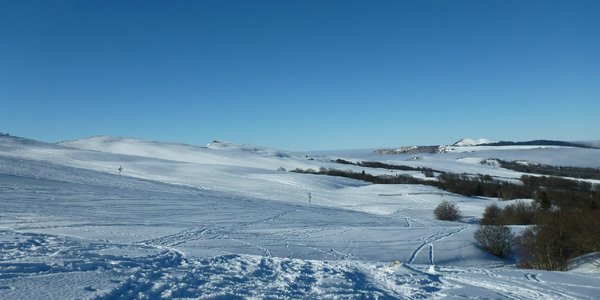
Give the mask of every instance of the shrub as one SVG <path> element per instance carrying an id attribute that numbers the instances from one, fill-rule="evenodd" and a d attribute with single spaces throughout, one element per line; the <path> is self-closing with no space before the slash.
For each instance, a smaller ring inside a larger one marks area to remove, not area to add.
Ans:
<path id="1" fill-rule="evenodd" d="M 503 258 L 508 256 L 512 253 L 512 249 L 514 236 L 511 231 L 510 228 L 504 225 L 482 225 L 474 232 L 474 237 L 481 245 L 484 248 L 489 252 L 494 255 Z"/>
<path id="2" fill-rule="evenodd" d="M 461 215 L 461 213 L 459 209 L 456 204 L 447 200 L 443 200 L 434 210 L 434 217 L 440 220 L 455 221 L 456 221 L 460 219 Z"/>
<path id="3" fill-rule="evenodd" d="M 517 201 L 516 203 L 508 205 L 503 209 L 494 204 L 486 207 L 480 222 L 481 225 L 529 225 L 535 223 L 537 215 L 540 210 L 538 206 L 534 203 L 528 203 L 521 201 Z"/>
<path id="4" fill-rule="evenodd" d="M 525 230 L 520 238 L 520 242 L 524 255 L 524 260 L 520 262 L 521 267 L 548 270 L 565 270 L 567 266 L 567 259 L 563 252 L 564 236 L 555 234 L 554 229 L 544 225 L 536 225 Z"/>
<path id="5" fill-rule="evenodd" d="M 503 211 L 502 210 L 502 209 L 495 204 L 486 207 L 482 218 L 480 222 L 481 225 L 498 225 L 502 224 L 502 219 L 501 221 Z"/>
<path id="6" fill-rule="evenodd" d="M 516 202 L 507 206 L 503 209 L 502 218 L 502 224 L 525 225 L 529 225 L 534 223 L 537 211 L 538 211 L 537 205 L 534 203 L 528 203 L 521 201 Z"/>

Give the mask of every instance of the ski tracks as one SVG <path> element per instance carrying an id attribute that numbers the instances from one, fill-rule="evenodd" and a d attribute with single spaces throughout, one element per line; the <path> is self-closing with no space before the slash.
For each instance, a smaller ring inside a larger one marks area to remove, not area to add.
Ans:
<path id="1" fill-rule="evenodd" d="M 430 266 L 435 264 L 434 257 L 434 248 L 433 243 L 440 241 L 444 239 L 452 236 L 459 233 L 468 228 L 468 226 L 463 226 L 457 229 L 449 231 L 445 230 L 441 232 L 435 234 L 425 239 L 424 242 L 419 245 L 413 252 L 408 260 L 407 264 L 413 264 L 421 251 L 426 247 L 430 248 L 429 249 L 428 257 Z"/>
<path id="2" fill-rule="evenodd" d="M 556 288 L 555 285 L 551 285 L 539 279 L 539 274 L 524 273 L 526 280 L 519 280 L 515 277 L 511 277 L 500 275 L 494 272 L 487 272 L 487 277 L 478 276 L 475 278 L 470 278 L 463 276 L 449 275 L 444 277 L 447 280 L 469 286 L 478 287 L 495 293 L 507 299 L 583 299 L 587 297 L 581 295 L 574 295 L 563 290 Z"/>
<path id="3" fill-rule="evenodd" d="M 185 229 L 177 233 L 144 240 L 137 243 L 148 246 L 172 248 L 189 242 L 201 240 L 229 240 L 255 248 L 261 251 L 265 257 L 272 257 L 271 251 L 263 246 L 248 241 L 248 237 L 256 237 L 242 231 L 255 225 L 262 223 L 273 222 L 279 218 L 288 214 L 295 212 L 297 210 L 288 210 L 269 217 L 255 221 L 228 226 L 214 226 L 210 227 L 206 226 Z M 290 258 L 293 253 L 290 248 L 290 243 L 282 236 L 278 236 L 282 243 L 290 253 Z M 277 236 L 273 234 L 272 236 Z"/>
<path id="4" fill-rule="evenodd" d="M 207 228 L 204 227 L 200 228 L 190 228 L 174 234 L 159 237 L 138 242 L 140 244 L 151 246 L 160 246 L 173 247 L 187 242 L 201 239 L 214 237 L 218 235 L 214 232 L 210 231 Z"/>

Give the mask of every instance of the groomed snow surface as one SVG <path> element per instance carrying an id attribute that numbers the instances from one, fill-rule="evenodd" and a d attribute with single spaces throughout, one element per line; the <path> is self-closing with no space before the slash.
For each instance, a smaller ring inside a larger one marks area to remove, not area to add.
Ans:
<path id="1" fill-rule="evenodd" d="M 234 299 L 238 298 L 413 299 L 448 298 L 505 299 L 594 299 L 600 297 L 600 276 L 593 264 L 599 258 L 593 255 L 577 261 L 577 266 L 570 272 L 552 272 L 514 268 L 517 257 L 501 260 L 483 251 L 474 241 L 473 234 L 484 207 L 492 203 L 507 205 L 494 199 L 461 197 L 432 187 L 417 185 L 373 185 L 349 179 L 287 172 L 281 169 L 332 167 L 359 171 L 365 168 L 330 163 L 332 159 L 374 160 L 462 172 L 487 174 L 508 180 L 517 178 L 522 174 L 479 162 L 487 158 L 551 161 L 553 156 L 565 164 L 579 165 L 586 160 L 592 164 L 599 160 L 600 150 L 563 148 L 485 150 L 465 153 L 432 154 L 417 158 L 408 155 L 378 156 L 369 151 L 341 153 L 296 153 L 218 142 L 202 147 L 118 138 L 100 137 L 58 144 L 49 144 L 13 137 L 0 137 L 0 299 L 154 299 L 169 298 Z M 435 221 L 431 211 L 440 202 L 447 199 L 457 203 L 464 215 L 460 222 Z M 373 173 L 390 171 L 366 169 Z"/>

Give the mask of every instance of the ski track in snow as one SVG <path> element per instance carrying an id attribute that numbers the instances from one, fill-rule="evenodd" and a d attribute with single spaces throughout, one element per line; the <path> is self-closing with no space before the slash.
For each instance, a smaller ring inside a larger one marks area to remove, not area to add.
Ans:
<path id="1" fill-rule="evenodd" d="M 418 248 L 414 250 L 408 261 L 408 264 L 413 264 L 418 255 L 424 248 L 428 247 L 429 251 L 428 257 L 430 265 L 434 265 L 433 256 L 433 243 L 454 235 L 463 231 L 469 227 L 463 226 L 456 230 L 452 231 L 448 231 L 444 230 L 443 232 L 437 233 L 425 239 L 425 241 L 421 244 L 420 244 Z"/>

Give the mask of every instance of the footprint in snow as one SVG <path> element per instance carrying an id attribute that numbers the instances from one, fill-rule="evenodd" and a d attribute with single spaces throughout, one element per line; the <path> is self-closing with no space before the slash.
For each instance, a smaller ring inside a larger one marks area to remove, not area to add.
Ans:
<path id="1" fill-rule="evenodd" d="M 98 290 L 94 288 L 90 285 L 90 286 L 85 287 L 84 290 L 91 292 L 94 292 Z"/>

